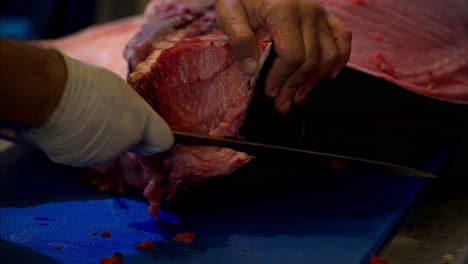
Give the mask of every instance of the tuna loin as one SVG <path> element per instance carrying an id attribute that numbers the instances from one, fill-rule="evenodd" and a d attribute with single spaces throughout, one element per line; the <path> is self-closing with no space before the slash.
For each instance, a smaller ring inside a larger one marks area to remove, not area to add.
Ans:
<path id="1" fill-rule="evenodd" d="M 130 74 L 129 81 L 158 111 L 173 130 L 222 137 L 240 137 L 238 130 L 243 122 L 253 91 L 254 80 L 242 73 L 231 52 L 226 37 L 217 33 L 209 35 L 181 40 L 171 47 L 160 52 L 151 68 L 151 72 L 141 73 L 137 72 Z M 179 192 L 192 184 L 205 179 L 221 175 L 227 175 L 250 160 L 252 156 L 225 148 L 202 146 L 190 146 L 176 145 L 169 156 L 159 157 L 140 158 L 140 163 L 144 169 L 146 179 L 150 179 L 150 183 L 145 189 L 145 196 L 150 200 L 150 214 L 156 216 L 160 200 L 164 193 L 168 193 L 170 199 Z M 265 60 L 270 47 L 270 41 L 259 41 L 259 48 Z"/>
<path id="2" fill-rule="evenodd" d="M 347 66 L 390 81 L 418 94 L 442 100 L 458 103 L 468 104 L 468 2 L 464 0 L 449 0 L 443 1 L 427 0 L 318 0 L 334 15 L 346 24 L 353 33 L 353 41 L 351 57 Z"/>
<path id="3" fill-rule="evenodd" d="M 130 66 L 134 71 L 129 74 L 128 83 L 157 110 L 173 130 L 222 137 L 240 137 L 239 130 L 245 118 L 246 110 L 252 97 L 255 80 L 259 73 L 251 77 L 242 73 L 231 52 L 227 37 L 218 31 L 205 34 L 212 29 L 214 22 L 213 6 L 208 5 L 195 8 L 172 5 L 163 6 L 151 4 L 145 19 L 145 25 L 129 44 L 125 52 Z M 176 145 L 170 153 L 138 158 L 145 178 L 149 181 L 144 193 L 150 202 L 149 212 L 156 218 L 160 201 L 164 194 L 168 194 L 168 199 L 172 199 L 178 192 L 199 181 L 216 176 L 227 175 L 253 158 L 248 154 L 224 148 L 205 146 L 192 146 Z M 260 65 L 263 63 L 269 52 L 271 41 L 259 41 L 258 46 L 262 56 Z M 163 23 L 148 29 L 148 25 L 156 25 L 163 18 Z M 159 15 L 153 9 L 166 11 Z M 175 26 L 172 30 L 168 26 Z"/>

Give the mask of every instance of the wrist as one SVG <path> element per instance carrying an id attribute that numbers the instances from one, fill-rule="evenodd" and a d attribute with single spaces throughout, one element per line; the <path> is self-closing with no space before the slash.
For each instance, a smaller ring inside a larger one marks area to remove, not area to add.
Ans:
<path id="1" fill-rule="evenodd" d="M 49 50 L 51 59 L 51 62 L 46 73 L 48 79 L 47 83 L 51 84 L 50 85 L 49 89 L 47 89 L 48 94 L 41 98 L 44 100 L 42 115 L 41 118 L 37 120 L 38 125 L 41 126 L 47 123 L 47 122 L 51 117 L 53 113 L 57 110 L 63 97 L 66 87 L 68 77 L 68 73 L 66 65 L 62 54 L 55 50 Z"/>
<path id="2" fill-rule="evenodd" d="M 67 70 L 63 59 L 60 53 L 54 50 L 41 48 L 25 44 L 2 40 L 1 43 L 2 58 L 1 63 L 0 114 L 0 120 L 21 126 L 28 127 L 39 127 L 45 124 L 58 106 L 64 89 L 67 77 Z"/>
<path id="3" fill-rule="evenodd" d="M 92 76 L 86 64 L 58 52 L 57 53 L 63 62 L 67 77 L 63 89 L 62 87 L 61 95 L 53 109 L 48 115 L 46 122 L 36 128 L 30 128 L 24 135 L 31 140 L 39 144 L 43 148 L 55 148 L 61 145 L 69 144 L 81 134 L 87 125 L 88 119 L 82 117 L 87 117 L 89 113 L 85 113 L 89 108 L 88 104 L 95 96 L 89 93 L 94 91 L 90 86 Z M 81 125 L 76 126 L 77 122 Z M 80 147 L 76 146 L 77 150 Z"/>

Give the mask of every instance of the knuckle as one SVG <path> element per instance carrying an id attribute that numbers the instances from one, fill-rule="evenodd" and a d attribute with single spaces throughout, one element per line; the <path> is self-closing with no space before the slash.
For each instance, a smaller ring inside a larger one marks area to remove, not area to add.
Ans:
<path id="1" fill-rule="evenodd" d="M 237 47 L 245 45 L 245 43 L 250 43 L 252 39 L 252 37 L 250 34 L 246 33 L 241 33 L 237 32 L 229 36 L 229 41 L 231 46 Z"/>
<path id="2" fill-rule="evenodd" d="M 313 15 L 318 15 L 322 16 L 326 15 L 326 11 L 321 4 L 317 1 L 315 1 L 303 0 L 302 2 L 301 9 L 308 13 L 306 14 Z"/>
<path id="3" fill-rule="evenodd" d="M 303 64 L 305 55 L 304 52 L 296 52 L 289 54 L 290 55 L 285 58 L 285 64 L 291 67 L 299 66 L 299 65 Z"/>
<path id="4" fill-rule="evenodd" d="M 315 59 L 310 59 L 305 62 L 301 67 L 303 72 L 308 75 L 313 73 L 317 71 L 318 71 L 319 66 L 320 64 L 318 60 L 314 58 Z"/>
<path id="5" fill-rule="evenodd" d="M 301 68 L 291 75 L 285 84 L 284 87 L 289 90 L 298 90 L 300 87 L 308 77 L 309 75 L 310 74 L 306 72 Z"/>
<path id="6" fill-rule="evenodd" d="M 270 1 L 258 1 L 263 3 L 260 6 L 259 13 L 260 13 L 262 17 L 268 17 L 275 14 L 287 12 L 291 10 L 292 4 L 291 6 L 291 1 L 272 0 Z"/>
<path id="7" fill-rule="evenodd" d="M 340 57 L 340 54 L 338 50 L 336 49 L 335 48 L 334 52 L 324 55 L 323 60 L 323 64 L 326 65 L 330 65 L 334 64 L 339 61 Z"/>
<path id="8" fill-rule="evenodd" d="M 271 8 L 275 8 L 277 10 L 282 10 L 291 9 L 292 7 L 292 2 L 290 1 L 285 1 L 277 0 L 270 3 L 272 3 Z M 281 8 L 282 9 L 277 9 L 277 8 Z"/>

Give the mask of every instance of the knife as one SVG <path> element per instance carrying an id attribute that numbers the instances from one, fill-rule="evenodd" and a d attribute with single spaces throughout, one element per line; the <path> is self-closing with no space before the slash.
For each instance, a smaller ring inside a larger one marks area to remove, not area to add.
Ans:
<path id="1" fill-rule="evenodd" d="M 400 176 L 430 178 L 438 178 L 436 175 L 416 169 L 404 166 L 385 162 L 329 153 L 266 144 L 251 142 L 243 140 L 220 138 L 190 133 L 173 131 L 175 142 L 187 145 L 199 145 L 223 147 L 230 148 L 234 150 L 241 151 L 254 156 L 258 159 L 269 159 L 275 161 L 282 161 L 277 158 L 286 155 L 288 162 L 292 166 L 297 166 L 304 167 L 310 166 L 310 161 L 320 159 L 327 161 L 334 160 L 345 161 L 347 169 L 353 169 L 370 173 L 385 173 Z M 0 139 L 5 139 L 14 142 L 36 147 L 30 142 L 25 140 L 20 137 L 13 137 L 0 133 Z"/>
<path id="2" fill-rule="evenodd" d="M 347 168 L 374 173 L 385 173 L 400 176 L 430 178 L 438 178 L 433 174 L 416 169 L 400 165 L 385 162 L 329 153 L 302 149 L 258 143 L 242 140 L 222 138 L 183 132 L 173 131 L 175 143 L 187 145 L 200 145 L 222 147 L 230 148 L 237 151 L 241 151 L 254 156 L 258 159 L 274 159 L 278 162 L 281 162 L 281 157 L 287 157 L 288 162 L 294 161 L 291 165 L 306 166 L 313 160 L 319 159 L 344 161 Z"/>

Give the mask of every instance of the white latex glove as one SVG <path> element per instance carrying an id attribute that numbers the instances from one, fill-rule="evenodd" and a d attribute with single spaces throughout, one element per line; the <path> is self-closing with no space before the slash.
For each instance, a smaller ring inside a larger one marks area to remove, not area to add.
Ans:
<path id="1" fill-rule="evenodd" d="M 79 61 L 62 54 L 65 61 L 68 73 L 66 86 L 59 105 L 44 126 L 37 129 L 32 129 L 24 134 L 35 143 L 55 162 L 80 167 L 106 162 L 114 159 L 128 150 L 137 154 L 148 155 L 169 150 L 173 144 L 174 139 L 171 131 L 163 119 L 118 75 L 106 69 Z"/>

